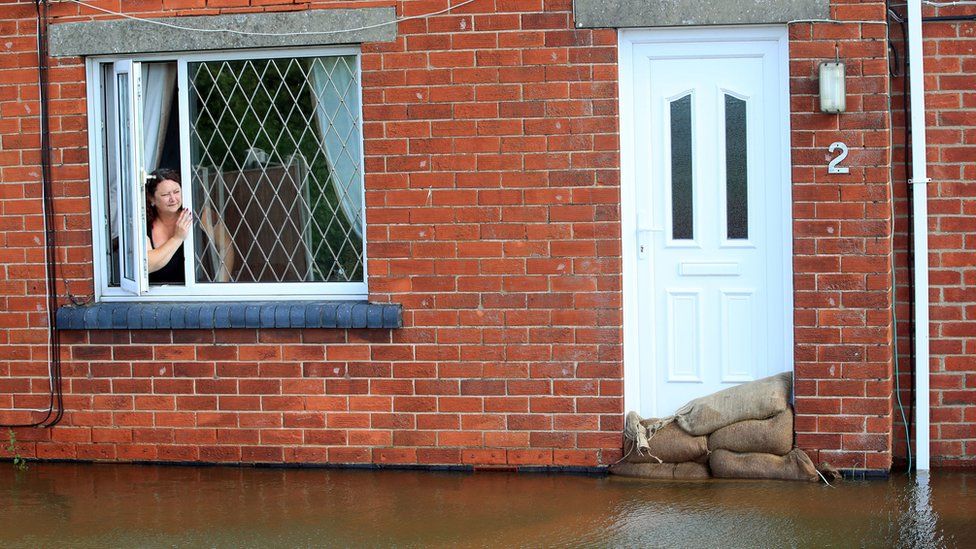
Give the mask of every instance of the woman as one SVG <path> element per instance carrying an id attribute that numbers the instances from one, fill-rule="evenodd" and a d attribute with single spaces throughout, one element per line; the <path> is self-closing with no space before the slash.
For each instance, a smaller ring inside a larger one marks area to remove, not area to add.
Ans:
<path id="1" fill-rule="evenodd" d="M 185 284 L 183 243 L 190 235 L 193 217 L 191 212 L 183 208 L 179 173 L 171 169 L 162 168 L 155 171 L 148 177 L 146 182 L 147 248 L 149 279 L 150 284 Z M 219 253 L 221 260 L 215 281 L 228 282 L 233 268 L 234 255 L 231 249 L 231 239 L 226 229 L 219 220 L 215 221 L 209 209 L 204 209 L 201 226 L 206 236 L 215 246 Z"/>

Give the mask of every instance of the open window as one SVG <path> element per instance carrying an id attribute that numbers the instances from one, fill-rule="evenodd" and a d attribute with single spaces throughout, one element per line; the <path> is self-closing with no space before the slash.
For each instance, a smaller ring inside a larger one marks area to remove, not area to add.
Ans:
<path id="1" fill-rule="evenodd" d="M 96 279 L 102 299 L 265 299 L 289 297 L 360 299 L 366 297 L 365 224 L 363 193 L 361 106 L 358 56 L 355 51 L 331 50 L 298 53 L 290 50 L 231 54 L 192 54 L 134 59 L 89 59 L 89 75 L 92 118 L 92 185 Z M 181 261 L 179 278 L 160 282 L 150 270 L 149 253 L 165 243 L 151 209 L 154 197 L 146 194 L 147 173 L 165 167 L 179 174 L 182 205 L 193 213 L 194 224 L 175 261 Z"/>
<path id="2" fill-rule="evenodd" d="M 116 179 L 115 208 L 122 215 L 117 231 L 118 243 L 119 281 L 122 289 L 133 294 L 146 293 L 148 286 L 148 275 L 145 257 L 145 208 L 144 187 L 139 182 L 145 179 L 142 140 L 136 137 L 142 135 L 142 116 L 138 108 L 141 104 L 142 88 L 141 68 L 139 62 L 121 61 L 113 64 L 112 104 L 115 123 L 113 133 L 116 138 L 112 145 L 115 150 L 115 165 L 111 167 Z"/>

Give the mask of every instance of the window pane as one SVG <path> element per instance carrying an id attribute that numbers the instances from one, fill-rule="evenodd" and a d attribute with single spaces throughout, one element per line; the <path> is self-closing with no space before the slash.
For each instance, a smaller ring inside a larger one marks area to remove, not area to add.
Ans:
<path id="1" fill-rule="evenodd" d="M 672 239 L 694 239 L 692 156 L 692 141 L 691 96 L 689 95 L 671 102 L 670 108 L 671 120 L 671 155 Z"/>
<path id="2" fill-rule="evenodd" d="M 131 244 L 138 235 L 133 235 L 134 217 L 136 213 L 133 208 L 130 184 L 132 180 L 132 160 L 129 109 L 129 73 L 119 73 L 116 77 L 118 136 L 118 156 L 119 192 L 123 222 L 121 226 L 122 231 L 123 263 L 122 276 L 126 279 L 132 280 L 136 278 L 134 248 Z"/>
<path id="3" fill-rule="evenodd" d="M 748 239 L 748 197 L 747 174 L 747 134 L 746 101 L 725 94 L 726 153 L 726 174 L 727 234 L 729 239 Z"/>
<path id="4" fill-rule="evenodd" d="M 104 219 L 105 248 L 104 253 L 108 286 L 117 288 L 120 284 L 119 233 L 119 186 L 116 145 L 118 137 L 117 110 L 113 103 L 115 96 L 115 84 L 113 63 L 101 64 L 102 100 L 102 113 L 105 118 L 102 125 L 102 164 L 104 168 L 104 201 L 103 205 Z"/>
<path id="5" fill-rule="evenodd" d="M 355 56 L 336 57 L 263 59 L 190 63 L 188 67 L 193 200 L 198 229 L 194 235 L 198 282 L 363 282 L 363 211 L 359 85 Z"/>
<path id="6" fill-rule="evenodd" d="M 158 168 L 173 169 L 179 171 L 180 164 L 179 153 L 179 120 L 177 102 L 177 88 L 176 84 L 177 66 L 176 62 L 141 62 L 143 92 L 142 111 L 143 143 L 143 158 L 146 171 L 151 172 Z"/>

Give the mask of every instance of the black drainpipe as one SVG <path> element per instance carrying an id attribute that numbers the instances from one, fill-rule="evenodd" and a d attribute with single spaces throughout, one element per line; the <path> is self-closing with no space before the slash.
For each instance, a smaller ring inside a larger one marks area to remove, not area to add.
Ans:
<path id="1" fill-rule="evenodd" d="M 924 22 L 955 22 L 976 21 L 976 14 L 972 15 L 948 16 L 923 17 L 922 20 Z"/>

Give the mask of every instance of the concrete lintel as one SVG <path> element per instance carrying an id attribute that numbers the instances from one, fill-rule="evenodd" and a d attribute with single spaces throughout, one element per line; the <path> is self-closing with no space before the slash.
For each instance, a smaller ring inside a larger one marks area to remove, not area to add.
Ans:
<path id="1" fill-rule="evenodd" d="M 617 28 L 708 25 L 761 24 L 785 23 L 793 20 L 829 19 L 829 0 L 574 0 L 574 18 L 577 28 Z"/>
<path id="2" fill-rule="evenodd" d="M 194 29 L 229 29 L 240 32 L 206 32 L 176 28 L 130 19 L 54 24 L 50 28 L 49 52 L 53 57 L 198 51 L 299 46 L 320 46 L 369 42 L 390 41 L 396 38 L 395 8 L 325 9 L 276 13 L 250 13 L 209 16 L 161 18 L 152 21 Z M 262 34 L 282 34 L 317 32 L 285 36 L 267 36 Z"/>

